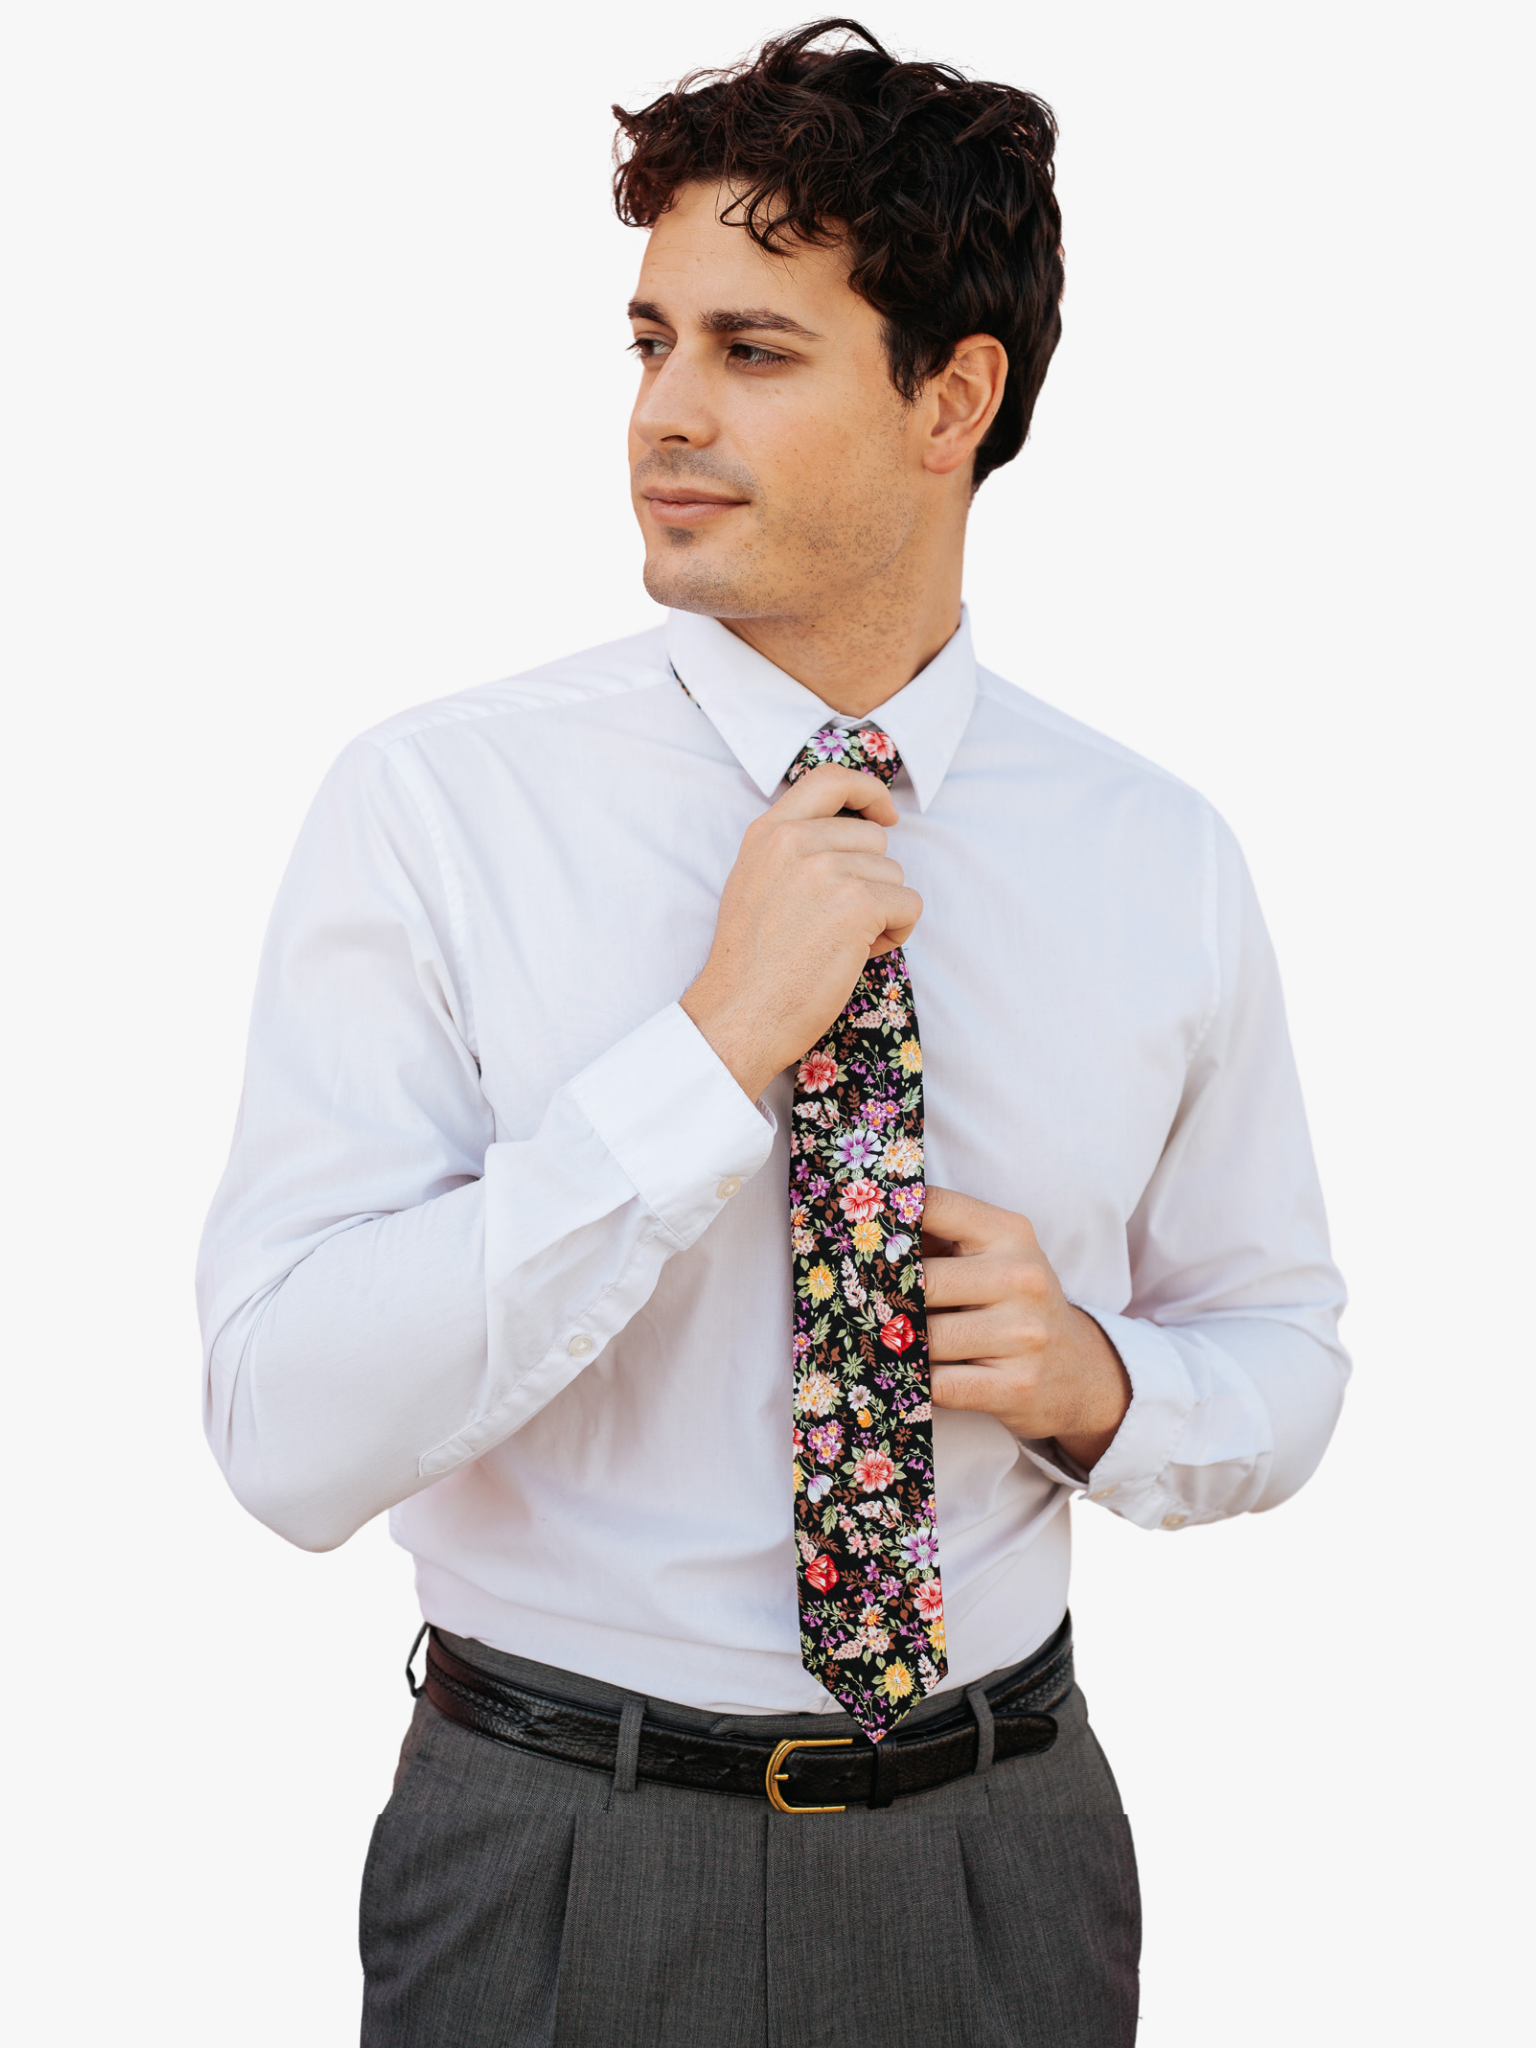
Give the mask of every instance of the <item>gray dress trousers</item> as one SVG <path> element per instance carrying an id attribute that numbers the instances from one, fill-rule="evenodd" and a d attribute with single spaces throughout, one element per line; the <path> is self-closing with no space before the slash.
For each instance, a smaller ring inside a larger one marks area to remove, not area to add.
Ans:
<path id="1" fill-rule="evenodd" d="M 1139 1903 L 1132 1843 L 1115 1784 L 1076 1688 L 1055 1711 L 1061 1732 L 1049 1752 L 1014 1759 L 879 1810 L 798 1816 L 776 1813 L 766 1802 L 640 1781 L 625 1791 L 609 1775 L 518 1751 L 450 1722 L 418 1699 L 392 1797 L 375 1828 L 362 1887 L 361 1942 L 365 1973 L 362 2048 L 1128 2048 L 1136 2033 Z M 448 1646 L 486 1670 L 545 1692 L 621 1710 L 624 1692 L 446 1636 Z M 653 1699 L 649 1720 L 770 1736 L 833 1736 L 852 1726 L 840 1713 L 730 1721 Z M 914 1709 L 912 1722 L 955 1703 L 943 1695 Z"/>

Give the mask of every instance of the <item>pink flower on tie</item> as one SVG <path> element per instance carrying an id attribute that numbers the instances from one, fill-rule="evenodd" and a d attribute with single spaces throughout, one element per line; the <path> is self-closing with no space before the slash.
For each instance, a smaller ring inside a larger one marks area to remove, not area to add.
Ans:
<path id="1" fill-rule="evenodd" d="M 882 1452 L 868 1451 L 858 1460 L 853 1475 L 856 1484 L 865 1493 L 884 1491 L 895 1477 L 895 1467 L 891 1459 Z"/>
<path id="2" fill-rule="evenodd" d="M 824 1052 L 814 1051 L 798 1067 L 797 1079 L 801 1088 L 808 1092 L 819 1092 L 831 1087 L 838 1077 L 838 1068 L 835 1060 Z"/>
<path id="3" fill-rule="evenodd" d="M 938 1579 L 923 1581 L 916 1587 L 916 1602 L 919 1614 L 925 1622 L 935 1619 L 942 1613 L 943 1605 L 941 1585 Z"/>
<path id="4" fill-rule="evenodd" d="M 864 750 L 869 757 L 887 763 L 896 757 L 895 743 L 885 732 L 865 729 L 860 731 L 859 737 L 862 742 Z"/>
<path id="5" fill-rule="evenodd" d="M 884 1197 L 881 1191 L 871 1180 L 859 1180 L 851 1183 L 842 1192 L 840 1203 L 843 1213 L 851 1220 L 856 1221 L 874 1217 L 884 1205 Z"/>

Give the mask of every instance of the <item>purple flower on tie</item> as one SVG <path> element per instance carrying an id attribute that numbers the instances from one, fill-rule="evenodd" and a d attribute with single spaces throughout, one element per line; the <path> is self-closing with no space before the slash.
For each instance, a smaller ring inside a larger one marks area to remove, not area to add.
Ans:
<path id="1" fill-rule="evenodd" d="M 885 1258 L 892 1263 L 898 1262 L 911 1247 L 912 1241 L 910 1236 L 898 1233 L 887 1239 L 884 1248 Z"/>
<path id="2" fill-rule="evenodd" d="M 895 1187 L 890 1192 L 890 1204 L 902 1221 L 910 1226 L 915 1225 L 921 1220 L 925 1191 L 922 1183 Z"/>
<path id="3" fill-rule="evenodd" d="M 819 1463 L 830 1464 L 837 1458 L 842 1446 L 843 1434 L 841 1426 L 835 1422 L 828 1422 L 809 1429 L 807 1439 L 811 1450 Z"/>
<path id="4" fill-rule="evenodd" d="M 809 747 L 825 761 L 841 762 L 845 760 L 850 750 L 850 735 L 834 727 L 829 727 L 815 734 L 809 742 Z"/>
<path id="5" fill-rule="evenodd" d="M 902 1539 L 902 1547 L 910 1564 L 918 1567 L 936 1565 L 938 1557 L 938 1544 L 935 1530 L 929 1525 L 920 1525 L 905 1534 Z"/>
<path id="6" fill-rule="evenodd" d="M 884 1144 L 870 1129 L 859 1127 L 842 1132 L 836 1139 L 834 1149 L 841 1164 L 852 1169 L 862 1169 L 873 1165 L 881 1156 Z"/>

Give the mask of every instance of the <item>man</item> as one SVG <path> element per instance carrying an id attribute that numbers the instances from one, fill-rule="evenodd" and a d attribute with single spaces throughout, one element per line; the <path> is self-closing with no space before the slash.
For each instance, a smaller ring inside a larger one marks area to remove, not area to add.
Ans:
<path id="1" fill-rule="evenodd" d="M 418 1567 L 427 1676 L 363 1884 L 368 2044 L 770 2044 L 1122 2044 L 1134 2036 L 1138 1901 L 1127 1827 L 1072 1676 L 1066 1609 L 1070 1494 L 1168 1530 L 1278 1503 L 1310 1475 L 1335 1421 L 1345 1372 L 1334 1274 L 1267 940 L 1233 839 L 1198 795 L 976 666 L 961 602 L 962 543 L 975 486 L 1020 449 L 1058 332 L 1061 270 L 1049 110 L 1025 93 L 891 58 L 857 23 L 822 22 L 621 119 L 620 213 L 650 231 L 630 312 L 641 381 L 630 434 L 635 507 L 666 627 L 395 719 L 344 753 L 304 829 L 264 954 L 240 1127 L 203 1252 L 210 1437 L 241 1500 L 295 1543 L 325 1549 L 385 1508 Z M 320 1733 L 344 1715 L 345 1674 L 307 1673 Z"/>

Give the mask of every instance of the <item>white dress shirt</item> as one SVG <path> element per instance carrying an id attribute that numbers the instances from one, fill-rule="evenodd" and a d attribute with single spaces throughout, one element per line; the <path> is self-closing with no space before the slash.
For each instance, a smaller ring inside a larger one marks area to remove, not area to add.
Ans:
<path id="1" fill-rule="evenodd" d="M 210 1440 L 239 1499 L 295 1543 L 326 1549 L 384 1509 L 415 1562 L 424 1615 L 460 1635 L 647 1694 L 725 1713 L 832 1710 L 799 1658 L 791 1497 L 791 1301 L 787 1209 L 787 1073 L 753 1106 L 676 1001 L 707 958 L 721 889 L 742 839 L 827 707 L 715 621 L 676 613 L 659 629 L 398 716 L 348 748 L 325 781 L 283 882 L 261 964 L 243 1106 L 199 1263 Z M 1144 1527 L 1169 1529 L 1277 1504 L 1306 1480 L 1328 1442 L 1348 1368 L 1334 1331 L 1341 1306 L 1271 952 L 1240 852 L 1209 804 L 1173 778 L 976 665 L 966 621 L 936 659 L 876 714 L 901 751 L 891 849 L 927 906 L 907 949 L 923 1045 L 928 1179 L 1028 1216 L 1069 1297 L 1098 1318 L 1125 1362 L 1134 1398 L 1112 1447 L 1086 1478 L 984 1414 L 936 1411 L 934 1438 L 951 1688 L 1025 1657 L 1057 1627 L 1066 1605 L 1073 1487 Z"/>

